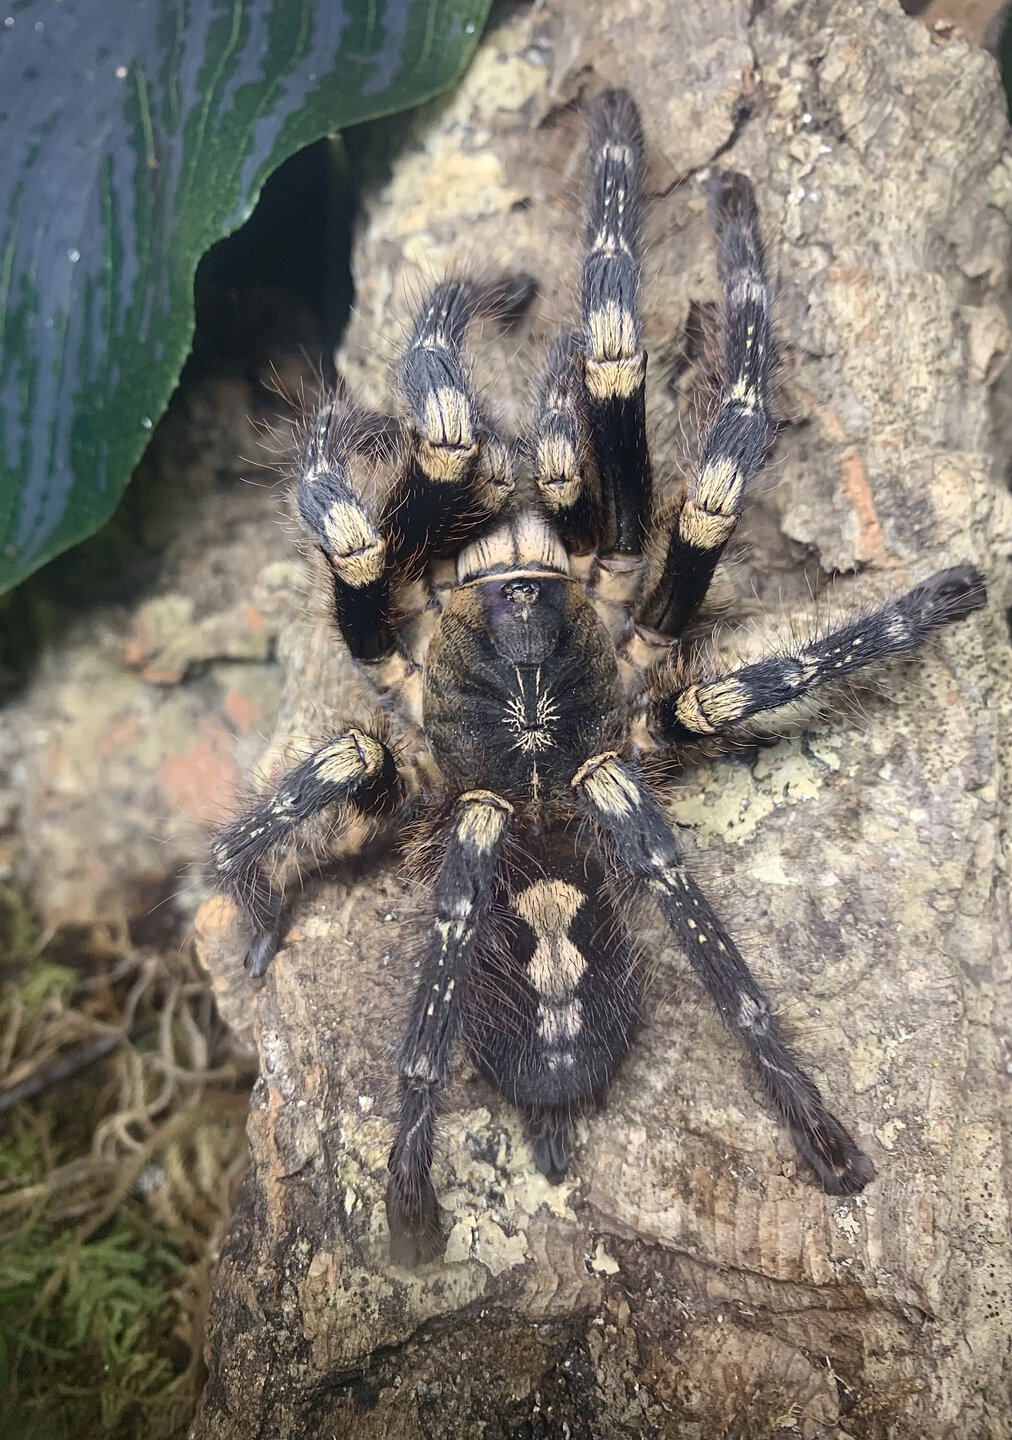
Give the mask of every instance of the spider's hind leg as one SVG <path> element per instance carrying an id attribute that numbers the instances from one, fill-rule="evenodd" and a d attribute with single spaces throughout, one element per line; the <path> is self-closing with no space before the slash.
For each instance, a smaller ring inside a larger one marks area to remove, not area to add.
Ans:
<path id="1" fill-rule="evenodd" d="M 431 1177 L 438 1095 L 449 1074 L 451 1048 L 460 1030 L 478 934 L 489 917 L 500 852 L 513 807 L 490 791 L 473 791 L 460 795 L 434 891 L 435 915 L 399 1064 L 401 1107 L 397 1133 L 388 1161 L 389 1176 L 386 1203 L 393 1260 L 410 1268 L 435 1258 L 443 1248 L 437 1200 Z"/>
<path id="2" fill-rule="evenodd" d="M 572 1144 L 572 1119 L 569 1107 L 553 1106 L 538 1106 L 527 1109 L 525 1119 L 525 1128 L 532 1145 L 536 1169 L 553 1184 L 561 1184 L 567 1176 Z"/>
<path id="3" fill-rule="evenodd" d="M 284 776 L 273 794 L 221 831 L 212 847 L 213 862 L 220 886 L 238 905 L 252 925 L 253 937 L 243 963 L 252 976 L 260 978 L 281 945 L 285 921 L 284 896 L 265 873 L 264 862 L 271 853 L 284 846 L 302 826 L 329 807 L 343 803 L 366 816 L 394 810 L 401 795 L 401 784 L 392 752 L 381 740 L 356 728 L 334 736 Z"/>
<path id="4" fill-rule="evenodd" d="M 800 1065 L 781 1035 L 772 1004 L 687 869 L 680 848 L 656 801 L 631 767 L 624 764 L 614 752 L 606 752 L 588 759 L 571 781 L 587 813 L 603 830 L 622 869 L 649 890 L 728 1029 L 738 1036 L 754 1061 L 765 1093 L 789 1128 L 798 1153 L 812 1168 L 822 1189 L 829 1194 L 858 1194 L 875 1175 L 874 1166 L 826 1104 L 817 1085 Z"/>

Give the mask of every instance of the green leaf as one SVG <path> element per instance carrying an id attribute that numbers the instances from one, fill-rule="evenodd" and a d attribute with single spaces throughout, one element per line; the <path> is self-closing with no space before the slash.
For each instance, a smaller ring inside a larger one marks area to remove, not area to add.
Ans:
<path id="1" fill-rule="evenodd" d="M 247 219 L 263 181 L 291 153 L 339 128 L 418 103 L 452 83 L 471 56 L 490 0 L 12 0 L 0 22 L 0 591 L 94 530 L 110 515 L 175 385 L 193 333 L 192 281 L 198 260 L 211 244 Z"/>

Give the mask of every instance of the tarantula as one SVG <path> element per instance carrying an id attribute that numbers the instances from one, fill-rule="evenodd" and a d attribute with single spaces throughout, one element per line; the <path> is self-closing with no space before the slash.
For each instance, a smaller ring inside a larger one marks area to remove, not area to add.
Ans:
<path id="1" fill-rule="evenodd" d="M 606 1087 L 628 1049 L 641 1001 L 641 973 L 614 880 L 623 878 L 655 901 L 725 1023 L 751 1055 L 764 1090 L 824 1192 L 857 1194 L 876 1172 L 783 1039 L 770 1001 L 692 876 L 641 763 L 652 752 L 673 758 L 692 744 L 729 745 L 740 728 L 872 663 L 903 652 L 985 604 L 983 578 L 970 564 L 942 571 L 876 610 L 738 668 L 717 668 L 683 640 L 741 514 L 748 485 L 770 446 L 769 395 L 776 359 L 764 255 L 752 185 L 742 174 L 723 173 L 708 183 L 723 300 L 719 325 L 723 370 L 719 401 L 703 431 L 699 461 L 673 511 L 655 515 L 645 419 L 645 356 L 637 300 L 644 145 L 638 111 L 627 92 L 609 91 L 589 104 L 588 208 L 579 329 L 551 347 L 529 438 L 507 442 L 476 399 L 461 350 L 466 325 L 524 289 L 523 282 L 438 284 L 419 314 L 399 374 L 410 416 L 408 440 L 386 495 L 367 507 L 354 478 L 376 437 L 345 403 L 330 404 L 313 424 L 297 490 L 298 513 L 328 565 L 335 615 L 345 644 L 377 691 L 382 723 L 338 729 L 255 807 L 220 833 L 213 850 L 219 880 L 253 923 L 246 968 L 261 977 L 282 942 L 285 903 L 263 862 L 326 807 L 387 819 L 418 813 L 394 753 L 392 734 L 427 748 L 442 780 L 427 806 L 441 859 L 432 885 L 434 909 L 399 1065 L 400 1116 L 389 1160 L 387 1207 L 394 1261 L 413 1266 L 442 1253 L 439 1213 L 431 1173 L 437 1106 L 455 1040 L 466 1038 L 483 1072 L 526 1116 L 536 1167 L 554 1182 L 567 1174 L 572 1115 Z M 456 557 L 456 583 L 441 592 L 431 577 L 438 557 Z"/>

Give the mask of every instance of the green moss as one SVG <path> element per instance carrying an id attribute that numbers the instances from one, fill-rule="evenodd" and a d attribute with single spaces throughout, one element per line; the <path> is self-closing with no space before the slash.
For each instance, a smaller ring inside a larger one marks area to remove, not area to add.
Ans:
<path id="1" fill-rule="evenodd" d="M 175 1373 L 162 1344 L 170 1276 L 181 1267 L 178 1257 L 166 1245 L 151 1242 L 124 1212 L 104 1233 L 75 1248 L 71 1231 L 54 1231 L 37 1220 L 6 1241 L 0 1253 L 0 1389 L 6 1436 L 55 1440 L 90 1437 L 115 1439 L 168 1433 L 160 1425 Z"/>
<path id="2" fill-rule="evenodd" d="M 100 1079 L 91 1074 L 53 1088 L 31 1105 L 17 1105 L 5 1116 L 0 1141 L 0 1410 L 5 1440 L 133 1440 L 182 1435 L 185 1417 L 171 1402 L 178 1383 L 169 1329 L 178 1311 L 170 1288 L 184 1262 L 127 1203 L 110 1223 L 82 1243 L 74 1227 L 51 1217 L 55 1196 L 48 1182 L 53 1171 L 87 1153 L 93 1129 L 109 1101 Z M 0 1032 L 31 1033 L 35 1020 L 59 1024 L 77 978 L 74 970 L 53 961 L 39 945 L 38 927 L 30 908 L 15 891 L 0 886 Z M 87 1196 L 86 1209 L 101 1204 L 101 1194 Z"/>
<path id="3" fill-rule="evenodd" d="M 0 967 L 6 973 L 14 966 L 30 961 L 38 936 L 38 925 L 31 908 L 21 895 L 11 887 L 0 885 Z"/>

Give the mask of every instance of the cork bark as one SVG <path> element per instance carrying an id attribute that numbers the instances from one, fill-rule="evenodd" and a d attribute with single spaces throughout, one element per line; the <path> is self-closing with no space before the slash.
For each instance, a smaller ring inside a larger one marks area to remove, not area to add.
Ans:
<path id="1" fill-rule="evenodd" d="M 752 497 L 729 578 L 727 619 L 757 645 L 818 602 L 828 615 L 968 558 L 989 575 L 990 607 L 800 736 L 686 776 L 669 802 L 702 879 L 834 1103 L 874 1158 L 879 1177 L 859 1199 L 829 1199 L 814 1187 L 668 936 L 648 922 L 641 938 L 655 960 L 642 1031 L 603 1108 L 581 1123 L 569 1181 L 556 1189 L 535 1174 L 518 1115 L 462 1061 L 444 1106 L 435 1178 L 449 1237 L 445 1262 L 413 1274 L 390 1268 L 382 1193 L 395 1109 L 394 1055 L 426 908 L 389 851 L 306 884 L 288 942 L 257 992 L 238 970 L 241 943 L 212 904 L 200 915 L 199 942 L 228 1018 L 254 1032 L 261 1064 L 249 1119 L 251 1164 L 219 1266 L 207 1347 L 209 1378 L 193 1433 L 200 1440 L 260 1437 L 659 1436 L 997 1437 L 1009 1421 L 1012 1323 L 1006 1086 L 1010 944 L 1003 848 L 1010 708 L 1008 406 L 1002 403 L 1012 182 L 1003 98 L 993 59 L 948 27 L 933 32 L 884 0 L 623 0 L 548 0 L 501 11 L 458 93 L 420 115 L 370 188 L 356 258 L 357 310 L 340 363 L 364 401 L 381 405 L 412 298 L 450 267 L 530 270 L 542 287 L 526 330 L 481 338 L 479 372 L 518 424 L 528 378 L 552 332 L 572 317 L 579 243 L 580 97 L 610 83 L 630 86 L 643 111 L 649 154 L 645 311 L 656 472 L 673 485 L 691 448 L 693 407 L 682 377 L 687 323 L 718 294 L 701 182 L 711 165 L 734 166 L 753 177 L 769 240 L 784 361 L 776 455 Z M 296 596 L 281 647 L 288 687 L 276 741 L 319 732 L 362 707 L 331 630 Z"/>

